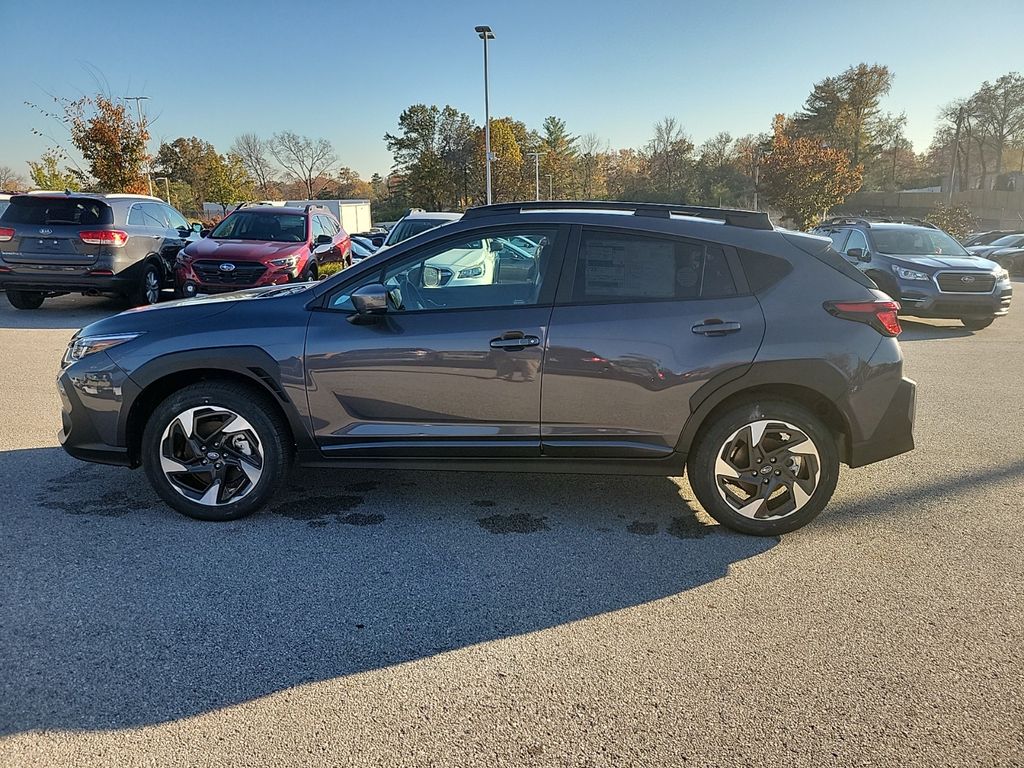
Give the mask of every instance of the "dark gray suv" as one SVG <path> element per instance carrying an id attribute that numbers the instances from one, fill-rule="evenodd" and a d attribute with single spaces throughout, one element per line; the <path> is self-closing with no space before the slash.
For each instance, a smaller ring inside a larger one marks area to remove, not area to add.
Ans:
<path id="1" fill-rule="evenodd" d="M 539 202 L 472 208 L 456 223 L 418 235 L 322 282 L 257 289 L 132 310 L 85 327 L 71 340 L 59 379 L 65 450 L 80 459 L 145 468 L 154 488 L 172 508 L 199 519 L 230 521 L 265 505 L 294 459 L 309 467 L 367 468 L 680 475 L 685 467 L 700 503 L 720 523 L 747 533 L 773 535 L 797 529 L 818 515 L 833 493 L 841 462 L 855 467 L 911 450 L 916 385 L 903 377 L 896 303 L 834 252 L 829 239 L 774 229 L 764 213 L 632 203 Z"/>
<path id="2" fill-rule="evenodd" d="M 200 225 L 190 225 L 181 214 L 158 198 L 138 195 L 47 192 L 13 196 L 0 219 L 0 287 L 5 288 L 10 304 L 19 309 L 38 309 L 46 298 L 72 292 L 122 295 L 135 304 L 156 304 L 163 288 L 173 287 L 174 264 L 178 251 L 199 237 Z"/>

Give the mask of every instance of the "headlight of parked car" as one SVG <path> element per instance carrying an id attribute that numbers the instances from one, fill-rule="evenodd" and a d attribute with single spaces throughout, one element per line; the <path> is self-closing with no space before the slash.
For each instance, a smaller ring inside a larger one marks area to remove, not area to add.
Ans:
<path id="1" fill-rule="evenodd" d="M 914 280 L 918 280 L 925 281 L 930 280 L 930 276 L 926 273 L 905 268 L 897 265 L 893 265 L 892 269 L 897 276 L 901 279 L 913 281 Z"/>
<path id="2" fill-rule="evenodd" d="M 125 333 L 100 336 L 88 336 L 75 339 L 68 345 L 62 362 L 65 367 L 89 355 L 106 350 L 129 341 L 141 335 L 140 333 Z"/>
<path id="3" fill-rule="evenodd" d="M 186 255 L 183 251 L 179 251 L 176 255 L 176 264 L 184 264 L 188 261 L 190 257 Z"/>
<path id="4" fill-rule="evenodd" d="M 1009 280 L 1009 272 L 1006 268 L 997 270 L 995 274 L 997 282 Z"/>
<path id="5" fill-rule="evenodd" d="M 292 268 L 297 264 L 298 257 L 293 255 L 293 256 L 270 260 L 270 264 L 277 267 L 283 267 Z"/>
<path id="6" fill-rule="evenodd" d="M 485 268 L 482 263 L 460 270 L 457 276 L 459 278 L 473 278 L 483 276 Z"/>

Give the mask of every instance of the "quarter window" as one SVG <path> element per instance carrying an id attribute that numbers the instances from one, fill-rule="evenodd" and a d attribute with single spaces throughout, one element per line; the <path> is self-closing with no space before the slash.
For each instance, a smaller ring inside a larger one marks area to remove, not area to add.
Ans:
<path id="1" fill-rule="evenodd" d="M 582 238 L 573 286 L 573 301 L 578 303 L 686 299 L 732 296 L 736 294 L 736 286 L 723 249 L 714 244 L 620 233 L 585 231 Z"/>

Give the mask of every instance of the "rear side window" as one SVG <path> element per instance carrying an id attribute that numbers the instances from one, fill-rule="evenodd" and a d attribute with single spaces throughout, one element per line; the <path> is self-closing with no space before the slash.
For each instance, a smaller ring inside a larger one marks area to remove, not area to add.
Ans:
<path id="1" fill-rule="evenodd" d="M 113 223 L 113 213 L 110 207 L 100 200 L 80 197 L 35 197 L 25 196 L 12 198 L 8 207 L 0 218 L 3 223 L 41 226 L 46 225 L 62 225 L 89 226 L 108 225 Z"/>
<path id="2" fill-rule="evenodd" d="M 732 296 L 736 294 L 736 286 L 723 249 L 713 244 L 619 233 L 583 231 L 573 286 L 573 302 L 632 301 L 703 298 Z"/>

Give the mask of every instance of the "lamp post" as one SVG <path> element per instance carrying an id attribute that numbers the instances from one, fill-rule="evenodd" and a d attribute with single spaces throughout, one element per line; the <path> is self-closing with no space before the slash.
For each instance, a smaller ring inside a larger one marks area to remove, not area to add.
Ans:
<path id="1" fill-rule="evenodd" d="M 549 200 L 553 200 L 553 174 L 548 173 L 550 174 L 546 174 L 549 184 Z"/>
<path id="2" fill-rule="evenodd" d="M 169 177 L 157 177 L 155 180 L 158 182 L 163 181 L 165 186 L 166 198 L 168 205 L 172 205 L 169 184 Z"/>
<path id="3" fill-rule="evenodd" d="M 547 154 L 547 152 L 542 152 L 536 151 L 526 153 L 535 159 L 535 200 L 539 200 L 539 157 Z"/>
<path id="4" fill-rule="evenodd" d="M 147 96 L 127 96 L 123 98 L 126 101 L 134 101 L 136 106 L 137 119 L 140 130 L 144 129 L 144 121 L 141 106 L 141 101 L 151 98 Z M 151 196 L 153 196 L 153 181 L 149 168 L 146 172 L 149 194 Z"/>
<path id="5" fill-rule="evenodd" d="M 483 42 L 484 80 L 485 112 L 485 141 L 486 191 L 486 204 L 490 205 L 492 201 L 491 166 L 492 156 L 490 138 L 489 99 L 488 54 L 488 40 L 493 40 L 495 37 L 490 27 L 485 25 L 475 26 L 475 30 Z"/>

